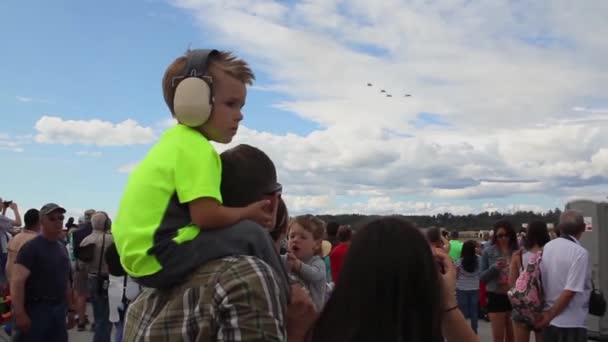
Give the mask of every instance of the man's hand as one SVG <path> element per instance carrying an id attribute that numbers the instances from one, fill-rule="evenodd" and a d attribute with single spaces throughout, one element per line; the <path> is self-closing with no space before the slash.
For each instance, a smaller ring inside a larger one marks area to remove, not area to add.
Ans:
<path id="1" fill-rule="evenodd" d="M 9 206 L 9 208 L 13 210 L 14 212 L 14 210 L 18 210 L 18 206 L 16 202 L 12 202 Z"/>
<path id="2" fill-rule="evenodd" d="M 26 312 L 22 312 L 15 315 L 15 319 L 17 328 L 20 332 L 27 333 L 31 328 L 31 321 L 29 317 Z"/>
<path id="3" fill-rule="evenodd" d="M 317 313 L 311 298 L 304 288 L 299 285 L 295 284 L 291 286 L 291 300 L 286 310 L 285 319 L 288 338 L 288 341 L 292 342 L 304 341 L 307 334 L 313 325 L 317 317 Z"/>
<path id="4" fill-rule="evenodd" d="M 554 316 L 551 310 L 543 312 L 540 316 L 539 316 L 535 325 L 536 330 L 537 329 L 543 329 L 549 325 L 552 320 L 553 320 Z"/>
<path id="5" fill-rule="evenodd" d="M 246 207 L 243 219 L 249 219 L 254 221 L 266 228 L 273 228 L 272 225 L 272 212 L 269 212 L 268 208 L 270 204 L 270 200 L 263 200 L 254 203 Z"/>
<path id="6" fill-rule="evenodd" d="M 67 315 L 67 328 L 68 330 L 74 328 L 74 327 L 76 324 L 76 322 L 75 315 L 73 311 L 69 311 Z"/>

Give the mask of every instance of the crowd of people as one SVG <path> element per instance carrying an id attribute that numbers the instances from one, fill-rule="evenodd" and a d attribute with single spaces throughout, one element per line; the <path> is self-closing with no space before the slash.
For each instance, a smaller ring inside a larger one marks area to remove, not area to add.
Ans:
<path id="1" fill-rule="evenodd" d="M 562 214 L 556 231 L 548 229 L 547 223 L 539 221 L 529 223 L 518 235 L 510 221 L 504 219 L 496 222 L 490 234 L 485 234 L 482 243 L 472 240 L 464 242 L 459 241 L 457 232 L 449 233 L 433 227 L 426 232 L 430 244 L 449 253 L 457 270 L 457 291 L 458 305 L 476 333 L 478 328 L 478 318 L 487 316 L 491 324 L 493 342 L 528 342 L 532 333 L 537 341 L 587 341 L 587 330 L 586 323 L 592 299 L 592 282 L 588 251 L 579 242 L 586 228 L 583 216 L 578 211 L 568 210 Z"/>
<path id="2" fill-rule="evenodd" d="M 26 213 L 25 228 L 6 245 L 7 234 L 0 234 L 3 258 L 10 258 L 7 267 L 14 314 L 15 340 L 20 341 L 67 341 L 67 329 L 94 326 L 94 341 L 109 342 L 114 328 L 116 341 L 420 341 L 478 341 L 476 324 L 480 284 L 485 284 L 488 313 L 495 342 L 512 341 L 514 320 L 518 339 L 529 331 L 541 332 L 546 341 L 584 341 L 584 324 L 590 291 L 588 252 L 579 244 L 582 218 L 578 212 L 565 211 L 559 226 L 565 239 L 533 240 L 536 230 L 529 231 L 525 250 L 518 247 L 514 229 L 507 220 L 496 223 L 491 240 L 482 247 L 471 241 L 461 244 L 455 231 L 449 240 L 439 229 L 429 229 L 427 235 L 408 221 L 393 217 L 375 219 L 356 231 L 333 222 L 325 222 L 312 215 L 290 217 L 274 163 L 268 155 L 254 146 L 242 144 L 218 153 L 210 142 L 229 143 L 237 132 L 246 98 L 246 87 L 255 77 L 245 62 L 228 52 L 212 50 L 191 50 L 169 65 L 162 80 L 163 97 L 177 124 L 166 131 L 130 175 L 113 221 L 104 211 L 87 210 L 76 225 L 71 218 L 64 226 L 66 209 L 52 202 Z M 546 306 L 531 322 L 511 313 L 511 303 L 516 296 L 520 277 L 514 269 L 527 274 L 532 264 L 530 255 L 543 250 L 541 269 Z M 13 210 L 15 219 L 0 218 L 1 227 L 21 226 L 17 204 L 8 202 L 5 207 Z M 93 305 L 93 323 L 86 315 L 87 301 Z"/>

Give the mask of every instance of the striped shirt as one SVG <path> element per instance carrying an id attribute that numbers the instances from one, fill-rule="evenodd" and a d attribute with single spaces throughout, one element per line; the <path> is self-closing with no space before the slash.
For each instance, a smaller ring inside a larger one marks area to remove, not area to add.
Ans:
<path id="1" fill-rule="evenodd" d="M 161 341 L 286 341 L 284 314 L 286 299 L 286 294 L 281 292 L 275 272 L 269 265 L 254 257 L 248 256 L 236 256 L 215 260 L 207 263 L 197 269 L 188 281 L 167 291 L 147 288 L 130 304 L 126 317 L 123 340 L 127 342 L 142 341 L 152 342 Z"/>
<path id="2" fill-rule="evenodd" d="M 461 258 L 456 261 L 455 266 L 457 270 L 456 288 L 463 291 L 480 290 L 480 258 L 481 257 L 477 256 L 477 266 L 474 272 L 467 272 L 462 266 L 462 260 Z"/>

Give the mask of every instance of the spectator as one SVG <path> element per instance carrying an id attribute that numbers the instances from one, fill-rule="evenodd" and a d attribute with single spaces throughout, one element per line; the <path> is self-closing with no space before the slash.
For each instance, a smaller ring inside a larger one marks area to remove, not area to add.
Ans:
<path id="1" fill-rule="evenodd" d="M 238 255 L 226 257 L 219 256 L 203 264 L 189 276 L 186 282 L 165 291 L 147 288 L 130 304 L 125 323 L 124 341 L 139 341 L 144 338 L 152 340 L 182 340 L 184 336 L 196 341 L 275 341 L 296 340 L 302 337 L 291 334 L 299 333 L 312 319 L 306 316 L 315 310 L 310 298 L 306 299 L 301 288 L 294 291 L 290 308 L 291 315 L 285 316 L 288 291 L 286 274 L 272 240 L 265 229 L 249 221 L 247 226 L 237 225 L 222 229 L 200 231 L 211 245 L 219 244 L 226 245 L 238 240 L 238 234 L 247 234 L 259 237 L 260 244 L 266 240 L 264 250 L 276 258 L 278 267 L 273 268 L 259 258 L 246 255 Z M 277 211 L 282 188 L 276 179 L 276 170 L 272 162 L 264 152 L 247 145 L 240 145 L 221 154 L 223 168 L 221 186 L 221 192 L 226 206 L 242 206 L 262 200 L 270 201 L 268 211 L 272 218 L 271 224 L 266 229 L 271 230 L 276 227 Z M 149 310 L 150 305 L 156 306 L 156 310 Z M 304 304 L 294 308 L 293 304 Z M 184 325 L 184 321 L 193 323 Z M 285 320 L 294 318 L 293 322 Z M 286 325 L 289 329 L 286 334 Z"/>
<path id="2" fill-rule="evenodd" d="M 107 289 L 109 285 L 108 267 L 104 255 L 109 245 L 113 243 L 112 235 L 110 233 L 111 225 L 111 221 L 106 213 L 101 211 L 96 213 L 92 216 L 91 223 L 93 229 L 92 233 L 81 242 L 80 248 L 84 248 L 90 245 L 94 246 L 91 260 L 87 263 L 88 275 L 88 288 L 92 301 L 95 325 L 93 342 L 109 342 L 111 335 L 112 325 L 109 320 L 109 306 Z"/>
<path id="3" fill-rule="evenodd" d="M 22 231 L 15 236 L 9 243 L 7 248 L 8 252 L 7 264 L 6 267 L 8 280 L 10 281 L 10 275 L 17 256 L 23 245 L 37 236 L 40 230 L 40 224 L 39 211 L 36 209 L 29 209 L 24 216 L 25 225 Z"/>
<path id="4" fill-rule="evenodd" d="M 54 203 L 50 203 L 43 206 L 40 210 L 41 234 L 28 242 L 21 248 L 11 274 L 11 284 L 15 321 L 17 329 L 15 341 L 38 341 L 42 342 L 55 341 L 68 342 L 67 330 L 73 326 L 74 320 L 71 299 L 71 291 L 68 278 L 70 266 L 66 250 L 58 241 L 62 231 L 65 209 Z"/>
<path id="5" fill-rule="evenodd" d="M 480 279 L 486 283 L 487 297 L 487 309 L 491 324 L 493 338 L 494 342 L 513 342 L 513 331 L 511 317 L 511 304 L 506 292 L 509 290 L 509 269 L 511 256 L 518 249 L 516 233 L 511 223 L 506 220 L 501 220 L 495 223 L 492 238 L 492 244 L 484 252 L 481 259 L 481 270 Z"/>
<path id="6" fill-rule="evenodd" d="M 339 242 L 337 235 L 340 225 L 335 221 L 331 221 L 327 223 L 326 231 L 327 233 L 327 240 L 330 242 L 333 247 L 332 248 L 337 246 Z"/>
<path id="7" fill-rule="evenodd" d="M 0 205 L 2 205 L 2 212 L 0 216 L 0 281 L 5 282 L 6 280 L 6 266 L 8 254 L 8 234 L 12 231 L 13 227 L 20 227 L 22 224 L 21 217 L 19 212 L 17 203 L 10 201 L 4 201 L 0 197 Z M 11 219 L 6 216 L 7 209 L 11 209 L 13 212 L 14 219 Z"/>
<path id="8" fill-rule="evenodd" d="M 443 249 L 448 254 L 450 250 L 450 243 L 444 235 L 442 230 L 438 227 L 429 227 L 426 231 L 426 237 L 428 241 L 432 247 L 437 248 Z"/>
<path id="9" fill-rule="evenodd" d="M 346 226 L 341 226 L 338 231 L 337 236 L 339 243 L 330 253 L 330 263 L 332 275 L 332 279 L 334 283 L 338 283 L 339 274 L 345 259 L 350 246 L 352 235 L 352 229 Z"/>
<path id="10" fill-rule="evenodd" d="M 476 334 L 478 331 L 478 311 L 479 299 L 480 277 L 479 278 L 481 262 L 480 258 L 476 253 L 476 249 L 477 245 L 476 241 L 470 240 L 463 244 L 461 256 L 455 263 L 455 267 L 457 271 L 457 279 L 456 284 L 458 304 L 466 319 L 470 319 L 471 327 Z"/>
<path id="11" fill-rule="evenodd" d="M 343 266 L 339 280 L 332 295 L 311 332 L 311 341 L 340 341 L 344 342 L 365 341 L 410 341 L 443 342 L 445 337 L 447 341 L 469 342 L 478 340 L 474 333 L 466 323 L 456 304 L 455 291 L 456 272 L 449 257 L 440 249 L 435 250 L 435 257 L 425 238 L 411 223 L 395 218 L 383 218 L 372 221 L 363 228 L 354 239 Z M 437 263 L 441 264 L 446 273 L 441 274 Z"/>
<path id="12" fill-rule="evenodd" d="M 550 238 L 546 223 L 541 221 L 533 221 L 528 226 L 528 232 L 525 238 L 523 248 L 514 253 L 511 262 L 509 279 L 510 287 L 513 288 L 519 276 L 525 269 L 529 262 L 531 257 L 535 254 L 542 253 L 543 248 L 550 240 Z M 513 311 L 512 319 L 513 317 L 514 336 L 515 342 L 529 342 L 530 338 L 530 333 L 534 331 L 536 342 L 542 342 L 542 337 L 541 330 L 536 328 L 522 317 L 518 317 Z"/>
<path id="13" fill-rule="evenodd" d="M 543 249 L 543 258 L 540 265 L 547 310 L 543 315 L 541 322 L 536 326 L 540 328 L 546 327 L 543 333 L 544 342 L 587 342 L 587 332 L 586 319 L 588 315 L 589 300 L 592 287 L 591 280 L 591 270 L 589 260 L 589 252 L 580 244 L 580 240 L 587 227 L 580 212 L 573 210 L 566 210 L 561 214 L 558 228 L 560 232 L 560 237 L 548 242 Z"/>
<path id="14" fill-rule="evenodd" d="M 459 257 L 460 259 L 461 255 L 463 244 L 464 243 L 459 240 L 459 232 L 457 231 L 451 231 L 450 234 L 450 239 L 449 243 L 450 245 L 449 250 L 449 254 L 453 261 L 456 261 Z"/>
<path id="15" fill-rule="evenodd" d="M 302 280 L 309 291 L 316 308 L 319 312 L 325 303 L 326 284 L 327 286 L 325 263 L 322 258 L 321 244 L 325 235 L 325 222 L 312 215 L 303 215 L 295 218 L 289 227 L 289 251 L 284 259 L 285 259 L 288 270 Z"/>
<path id="16" fill-rule="evenodd" d="M 77 326 L 79 331 L 85 331 L 88 320 L 86 313 L 86 304 L 89 296 L 88 283 L 88 273 L 87 264 L 75 258 L 74 262 L 73 283 L 75 302 L 76 311 L 78 319 Z M 71 233 L 71 234 L 68 238 L 71 244 L 74 255 L 77 256 L 79 247 L 83 240 L 92 233 L 91 217 L 97 212 L 93 209 L 89 209 L 84 212 L 82 219 L 79 218 L 79 227 Z"/>

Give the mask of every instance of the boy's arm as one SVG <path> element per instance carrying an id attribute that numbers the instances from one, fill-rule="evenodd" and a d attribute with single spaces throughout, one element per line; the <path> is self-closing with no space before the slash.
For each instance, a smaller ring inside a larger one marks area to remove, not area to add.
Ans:
<path id="1" fill-rule="evenodd" d="M 189 202 L 189 209 L 191 217 L 193 223 L 203 229 L 213 229 L 224 228 L 235 224 L 243 220 L 248 219 L 255 221 L 265 227 L 269 227 L 272 222 L 271 214 L 266 211 L 269 201 L 265 200 L 254 203 L 246 207 L 236 208 L 222 206 L 218 201 L 212 198 L 199 198 Z"/>
<path id="2" fill-rule="evenodd" d="M 318 258 L 313 261 L 312 265 L 305 264 L 301 260 L 299 264 L 300 266 L 297 272 L 303 280 L 310 282 L 325 281 L 326 275 L 325 264 L 323 260 Z"/>

